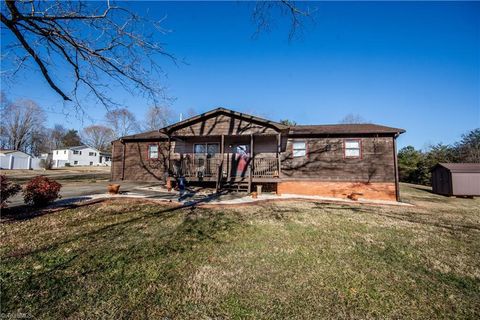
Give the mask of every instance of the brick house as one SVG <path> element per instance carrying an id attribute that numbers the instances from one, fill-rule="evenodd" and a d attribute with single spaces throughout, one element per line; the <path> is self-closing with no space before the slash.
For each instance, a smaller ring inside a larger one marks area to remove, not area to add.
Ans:
<path id="1" fill-rule="evenodd" d="M 398 175 L 396 155 L 396 138 L 406 130 L 371 124 L 305 125 L 289 126 L 276 122 L 223 108 L 218 108 L 158 130 L 123 137 L 112 142 L 112 180 L 151 181 L 164 181 L 167 176 L 184 176 L 187 181 L 215 185 L 217 189 L 231 188 L 249 191 L 257 184 L 273 187 L 279 194 L 296 194 L 347 197 L 357 193 L 362 198 L 392 200 L 399 200 Z"/>

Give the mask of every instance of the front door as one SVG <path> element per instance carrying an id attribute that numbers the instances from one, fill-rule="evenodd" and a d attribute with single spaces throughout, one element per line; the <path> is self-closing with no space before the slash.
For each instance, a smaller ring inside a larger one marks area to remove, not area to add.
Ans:
<path id="1" fill-rule="evenodd" d="M 232 176 L 237 177 L 243 177 L 248 176 L 248 167 L 250 159 L 250 154 L 249 145 L 242 144 L 234 145 L 234 152 L 232 158 Z"/>

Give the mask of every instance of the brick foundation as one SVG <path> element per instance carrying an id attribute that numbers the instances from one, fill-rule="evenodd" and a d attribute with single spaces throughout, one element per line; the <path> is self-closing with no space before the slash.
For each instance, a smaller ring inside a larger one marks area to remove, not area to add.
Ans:
<path id="1" fill-rule="evenodd" d="M 277 192 L 281 194 L 290 194 L 313 195 L 342 198 L 346 198 L 353 193 L 360 193 L 359 198 L 373 199 L 378 200 L 389 200 L 394 201 L 396 200 L 395 187 L 395 183 L 370 183 L 348 182 L 336 182 L 314 181 L 286 181 L 278 183 Z"/>

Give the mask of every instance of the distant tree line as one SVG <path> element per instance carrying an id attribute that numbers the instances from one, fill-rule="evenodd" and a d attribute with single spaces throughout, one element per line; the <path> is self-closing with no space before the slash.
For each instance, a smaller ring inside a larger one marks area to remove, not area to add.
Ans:
<path id="1" fill-rule="evenodd" d="M 408 146 L 401 149 L 398 153 L 398 157 L 399 175 L 400 181 L 411 183 L 426 185 L 431 185 L 431 170 L 436 164 L 444 162 L 449 163 L 457 163 L 461 162 L 472 163 L 480 163 L 480 127 L 462 135 L 462 139 L 452 145 L 438 144 L 431 146 L 426 151 L 417 150 L 412 146 Z"/>
<path id="2" fill-rule="evenodd" d="M 139 120 L 132 112 L 124 108 L 113 109 L 107 112 L 103 121 L 85 127 L 79 131 L 67 128 L 60 124 L 56 124 L 52 127 L 46 127 L 47 116 L 44 110 L 35 101 L 22 99 L 11 102 L 2 92 L 0 104 L 0 114 L 1 118 L 0 129 L 0 149 L 19 150 L 37 156 L 43 153 L 48 153 L 52 150 L 77 146 L 84 144 L 106 152 L 110 151 L 112 141 L 120 137 L 144 131 L 158 130 L 174 121 L 174 112 L 168 107 L 151 107 L 147 109 L 143 120 Z M 186 116 L 189 117 L 195 114 L 194 109 L 188 109 Z"/>

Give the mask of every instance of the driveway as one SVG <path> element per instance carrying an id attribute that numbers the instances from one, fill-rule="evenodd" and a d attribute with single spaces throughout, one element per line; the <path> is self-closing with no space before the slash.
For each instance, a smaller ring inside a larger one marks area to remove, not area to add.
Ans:
<path id="1" fill-rule="evenodd" d="M 77 181 L 75 182 L 61 182 L 62 186 L 60 194 L 63 199 L 69 198 L 73 198 L 97 194 L 107 193 L 107 187 L 110 182 L 108 181 L 98 181 L 94 182 L 90 181 Z M 121 184 L 120 191 L 123 192 L 132 192 L 136 188 L 141 187 L 145 187 L 151 185 L 159 185 L 159 183 L 152 183 L 130 182 L 119 182 L 120 186 Z M 24 203 L 21 191 L 20 193 L 15 196 L 9 199 L 9 207 L 13 207 L 25 204 Z"/>

